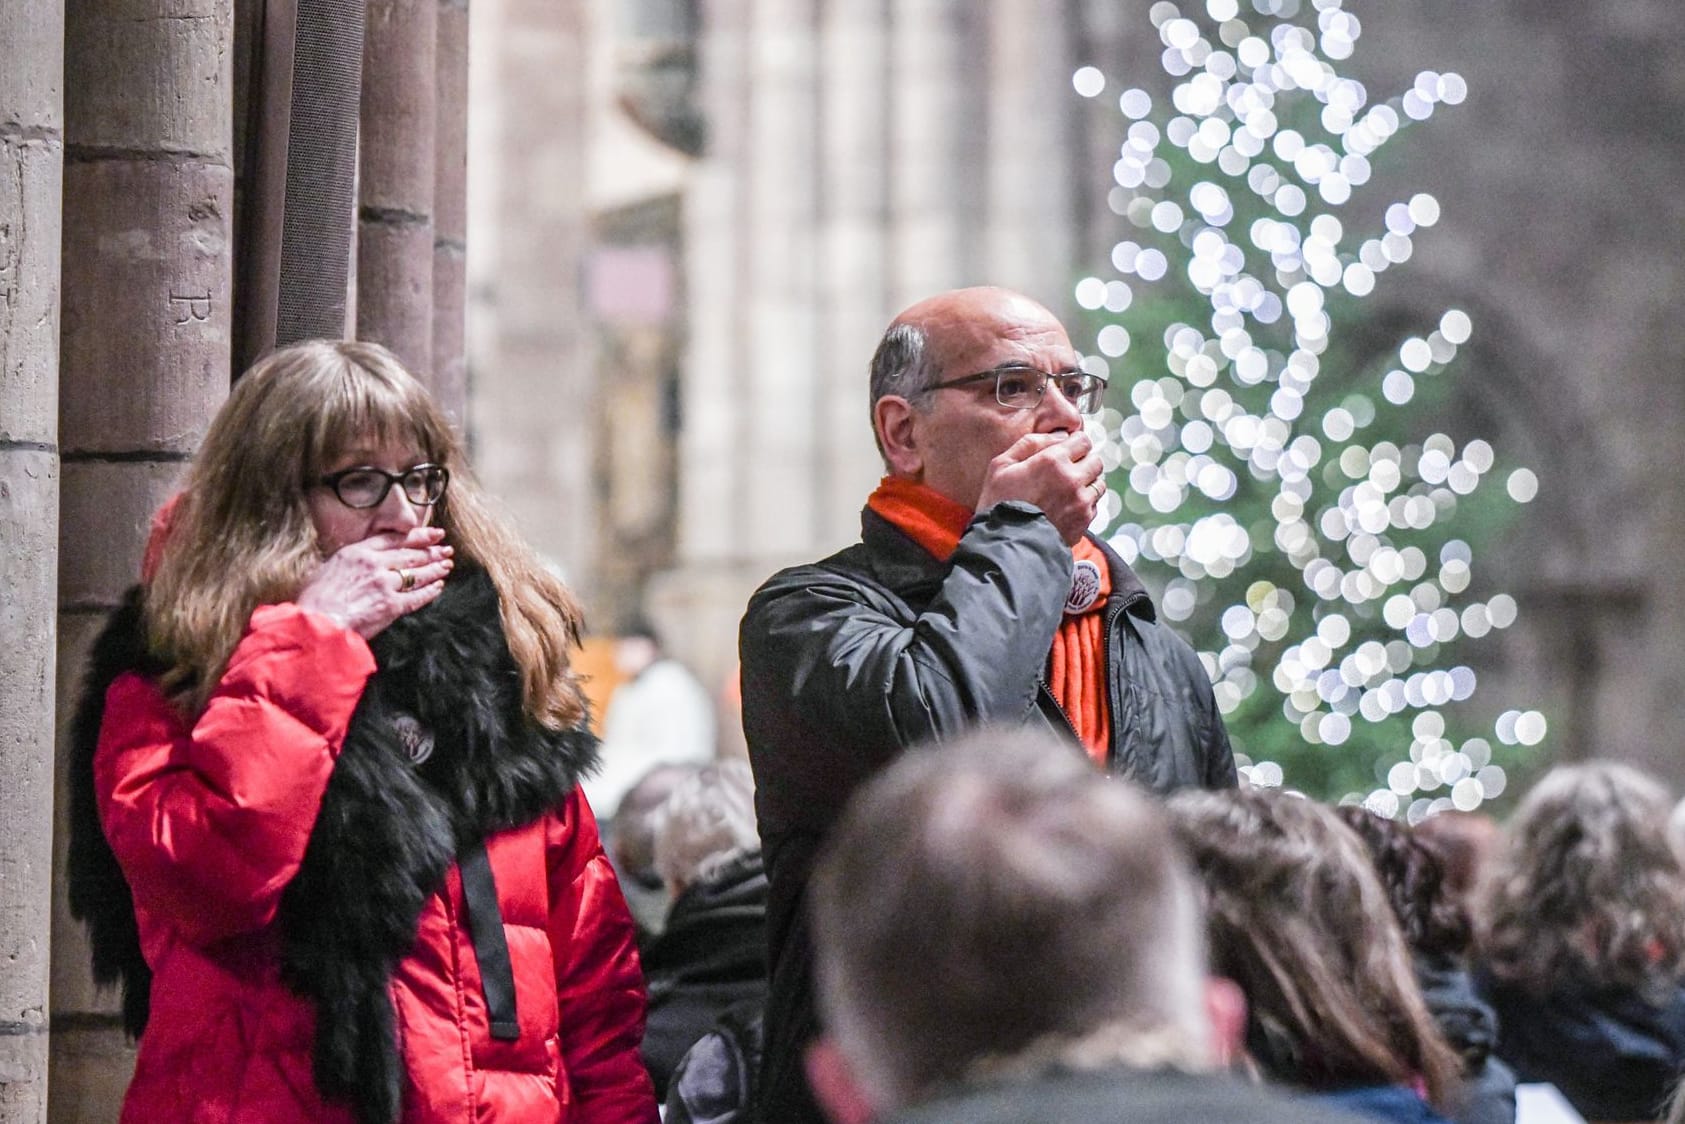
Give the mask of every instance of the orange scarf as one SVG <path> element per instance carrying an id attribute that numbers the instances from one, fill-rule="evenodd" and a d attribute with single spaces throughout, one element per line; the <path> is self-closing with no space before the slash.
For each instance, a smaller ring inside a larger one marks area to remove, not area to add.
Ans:
<path id="1" fill-rule="evenodd" d="M 1084 537 L 1073 550 L 1074 559 L 1091 584 L 1097 575 L 1098 586 L 1091 602 L 1078 611 L 1068 609 L 1053 641 L 1047 671 L 1048 686 L 1071 722 L 1093 761 L 1104 766 L 1109 752 L 1110 722 L 1105 675 L 1103 610 L 1110 592 L 1110 575 L 1106 557 L 1097 545 Z M 868 507 L 909 537 L 938 561 L 949 562 L 975 512 L 927 487 L 904 478 L 884 477 L 867 502 Z"/>

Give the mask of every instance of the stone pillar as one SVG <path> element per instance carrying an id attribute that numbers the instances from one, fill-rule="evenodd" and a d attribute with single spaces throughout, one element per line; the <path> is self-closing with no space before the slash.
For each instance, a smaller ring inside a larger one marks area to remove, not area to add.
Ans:
<path id="1" fill-rule="evenodd" d="M 232 198 L 232 0 L 84 0 L 67 6 L 64 55 L 67 80 L 63 229 L 62 363 L 59 426 L 63 472 L 60 509 L 58 693 L 61 717 L 72 711 L 87 645 L 123 591 L 135 578 L 150 516 L 171 490 L 229 386 Z M 84 931 L 68 914 L 61 875 L 54 880 L 52 1099 L 54 1121 L 112 1120 L 129 1071 L 129 1055 L 116 1014 L 116 995 L 96 994 L 89 973 Z M 63 871 L 65 824 L 57 822 L 57 869 Z"/>
<path id="2" fill-rule="evenodd" d="M 452 419 L 462 425 L 467 415 L 466 311 L 467 146 L 468 131 L 469 19 L 468 0 L 438 0 L 436 68 L 436 142 L 435 147 L 433 293 L 431 386 Z"/>
<path id="3" fill-rule="evenodd" d="M 1076 124 L 1081 106 L 1069 79 L 1075 69 L 1064 19 L 1067 0 L 1002 0 L 988 7 L 991 64 L 986 73 L 988 122 L 986 243 L 981 278 L 1025 292 L 1063 316 L 1074 307 L 1068 296 L 1075 280 L 1075 199 L 1087 186 L 1075 181 Z"/>
<path id="4" fill-rule="evenodd" d="M 745 175 L 746 200 L 753 232 L 748 244 L 747 285 L 738 322 L 747 336 L 741 392 L 732 405 L 745 415 L 747 444 L 739 449 L 739 494 L 748 500 L 746 535 L 757 550 L 770 555 L 806 551 L 816 539 L 814 498 L 820 488 L 816 473 L 819 310 L 815 285 L 817 262 L 815 239 L 819 187 L 815 137 L 817 118 L 815 7 L 813 0 L 759 0 L 752 4 L 747 63 L 750 94 Z"/>
<path id="5" fill-rule="evenodd" d="M 484 332 L 476 331 L 473 362 L 486 376 L 475 380 L 472 429 L 490 438 L 475 445 L 475 463 L 488 489 L 510 505 L 526 537 L 583 592 L 596 545 L 592 468 L 595 381 L 589 334 L 582 315 L 581 265 L 586 239 L 585 177 L 587 5 L 546 0 L 493 0 L 472 7 L 476 73 L 490 80 L 493 100 L 476 103 L 475 112 L 493 114 L 475 123 L 474 211 L 499 234 L 494 239 L 475 236 L 472 291 Z"/>
<path id="6" fill-rule="evenodd" d="M 60 224 L 63 148 L 63 0 L 38 0 L 0 8 L 0 543 L 0 634 L 7 638 L 0 648 L 0 822 L 6 823 L 6 845 L 0 857 L 0 1120 L 37 1124 L 46 1120 L 48 1087 L 48 994 L 51 917 L 55 604 L 59 470 L 57 423 Z"/>
<path id="7" fill-rule="evenodd" d="M 237 6 L 236 143 L 240 217 L 236 289 L 234 369 L 241 372 L 266 351 L 306 339 L 346 337 L 352 287 L 360 95 L 366 10 L 363 0 L 268 0 Z"/>
<path id="8" fill-rule="evenodd" d="M 891 137 L 891 304 L 897 310 L 923 298 L 980 278 L 967 276 L 965 261 L 981 231 L 966 228 L 963 218 L 984 180 L 981 162 L 963 163 L 962 148 L 976 140 L 983 122 L 976 120 L 980 73 L 987 67 L 986 57 L 967 57 L 965 23 L 978 15 L 965 0 L 897 0 L 890 11 L 890 98 L 888 127 Z"/>
<path id="9" fill-rule="evenodd" d="M 434 238 L 436 63 L 436 37 L 439 0 L 369 0 L 365 30 L 359 172 L 359 215 L 357 257 L 357 337 L 387 345 L 417 376 L 431 380 Z"/>
<path id="10" fill-rule="evenodd" d="M 888 0 L 857 3 L 825 5 L 821 30 L 821 61 L 819 199 L 822 215 L 817 290 L 820 323 L 818 364 L 819 406 L 815 436 L 820 463 L 814 501 L 818 512 L 817 529 L 821 542 L 848 542 L 859 532 L 859 511 L 883 467 L 870 437 L 868 360 L 893 313 L 889 289 L 888 180 L 890 149 Z"/>
<path id="11" fill-rule="evenodd" d="M 682 424 L 679 435 L 677 567 L 653 578 L 646 590 L 646 605 L 656 622 L 684 621 L 684 642 L 677 652 L 707 685 L 722 684 L 735 669 L 737 623 L 748 595 L 770 570 L 748 532 L 747 480 L 754 471 L 779 472 L 756 448 L 745 399 L 753 338 L 746 330 L 745 302 L 751 300 L 751 241 L 756 221 L 749 199 L 751 64 L 754 23 L 750 5 L 733 0 L 700 0 L 699 103 L 705 124 L 706 148 L 692 171 L 682 202 L 687 335 L 681 364 Z M 722 710 L 721 753 L 741 750 L 741 728 Z M 793 367 L 785 375 L 793 380 L 812 376 Z"/>
<path id="12" fill-rule="evenodd" d="M 685 198 L 685 262 L 689 300 L 689 337 L 685 364 L 680 486 L 680 553 L 685 562 L 708 567 L 727 563 L 746 548 L 738 478 L 747 447 L 742 439 L 739 376 L 747 357 L 738 314 L 745 287 L 746 222 L 743 183 L 746 146 L 748 21 L 745 6 L 734 1 L 702 4 L 703 35 L 700 50 L 701 102 L 707 130 L 707 149 Z"/>

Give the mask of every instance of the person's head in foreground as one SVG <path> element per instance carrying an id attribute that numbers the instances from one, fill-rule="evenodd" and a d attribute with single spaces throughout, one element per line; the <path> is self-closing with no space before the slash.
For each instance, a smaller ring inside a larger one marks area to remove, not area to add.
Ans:
<path id="1" fill-rule="evenodd" d="M 1616 986 L 1642 989 L 1676 982 L 1685 964 L 1685 878 L 1666 838 L 1671 799 L 1662 785 L 1630 767 L 1610 762 L 1554 768 L 1529 792 L 1507 824 L 1505 840 L 1491 867 L 1481 951 L 1489 969 L 1498 977 L 1543 992 L 1566 986 Z"/>
<path id="2" fill-rule="evenodd" d="M 368 638 L 437 597 L 455 563 L 484 568 L 498 592 L 508 644 L 521 669 L 528 712 L 547 727 L 569 727 L 584 715 L 584 701 L 567 663 L 581 621 L 577 604 L 492 508 L 468 471 L 460 442 L 433 397 L 387 349 L 366 342 L 315 340 L 288 346 L 262 358 L 240 378 L 210 426 L 167 521 L 148 585 L 147 620 L 153 643 L 173 665 L 165 681 L 196 710 L 218 679 L 255 606 L 289 599 L 323 612 Z"/>
<path id="3" fill-rule="evenodd" d="M 1197 896 L 1158 809 L 1133 786 L 1098 774 L 1071 746 L 1019 730 L 986 730 L 943 747 L 910 751 L 852 801 L 819 866 L 812 891 L 821 1003 L 830 1033 L 811 1052 L 809 1070 L 816 1093 L 838 1124 L 868 1119 L 969 1081 L 1033 1073 L 1048 1066 L 1213 1069 L 1224 1055 L 1213 1029 L 1213 1007 L 1238 1027 L 1233 988 L 1207 980 Z"/>
<path id="4" fill-rule="evenodd" d="M 1180 792 L 1169 803 L 1172 825 L 1204 884 L 1212 971 L 1237 983 L 1247 999 L 1246 1049 L 1266 1078 L 1317 1094 L 1372 1087 L 1417 1086 L 1442 1110 L 1455 1099 L 1459 1060 L 1441 1037 L 1424 1002 L 1401 929 L 1361 842 L 1328 807 L 1277 789 L 1245 788 L 1218 793 Z"/>

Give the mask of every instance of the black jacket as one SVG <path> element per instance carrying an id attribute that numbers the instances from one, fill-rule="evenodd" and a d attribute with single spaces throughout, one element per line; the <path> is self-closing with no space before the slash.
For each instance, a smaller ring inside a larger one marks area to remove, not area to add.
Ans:
<path id="1" fill-rule="evenodd" d="M 800 1050 L 817 1031 L 803 896 L 817 849 L 854 789 L 912 744 L 959 734 L 980 723 L 1030 723 L 1076 737 L 1045 682 L 1045 668 L 1073 575 L 1072 554 L 1050 521 L 1033 506 L 1009 501 L 972 520 L 949 563 L 942 563 L 869 508 L 862 515 L 862 541 L 825 560 L 774 574 L 751 599 L 740 632 L 744 727 L 757 784 L 757 807 L 770 884 L 768 932 L 771 981 L 766 1026 L 763 1119 L 789 1124 L 822 1119 L 806 1095 Z M 1229 744 L 1203 665 L 1187 643 L 1159 621 L 1144 587 L 1123 561 L 1107 549 L 1112 587 L 1105 623 L 1112 740 L 1108 767 L 1160 792 L 1184 786 L 1231 787 L 1237 779 Z"/>
<path id="2" fill-rule="evenodd" d="M 757 1007 L 767 994 L 765 928 L 767 885 L 759 850 L 734 858 L 712 878 L 687 888 L 674 902 L 661 935 L 650 944 L 642 958 L 648 987 L 649 1005 L 643 1048 L 644 1061 L 655 1083 L 657 1099 L 666 1099 L 669 1083 L 684 1053 L 729 1009 L 751 999 Z"/>
<path id="3" fill-rule="evenodd" d="M 1491 1007 L 1475 993 L 1471 975 L 1459 957 L 1444 952 L 1418 955 L 1415 959 L 1416 974 L 1429 1010 L 1446 1040 L 1460 1056 L 1464 1081 L 1464 1094 L 1453 1114 L 1457 1124 L 1513 1124 L 1516 1114 L 1514 1073 L 1493 1053 L 1498 1037 L 1498 1020 Z"/>
<path id="4" fill-rule="evenodd" d="M 1685 1073 L 1685 986 L 1669 986 L 1662 995 L 1646 996 L 1623 986 L 1564 985 L 1547 994 L 1535 994 L 1521 984 L 1502 980 L 1487 970 L 1476 972 L 1476 986 L 1498 1015 L 1500 1033 L 1496 1053 L 1511 1066 L 1520 1082 L 1550 1082 L 1586 1120 L 1653 1120 L 1664 1115 L 1670 1094 Z"/>

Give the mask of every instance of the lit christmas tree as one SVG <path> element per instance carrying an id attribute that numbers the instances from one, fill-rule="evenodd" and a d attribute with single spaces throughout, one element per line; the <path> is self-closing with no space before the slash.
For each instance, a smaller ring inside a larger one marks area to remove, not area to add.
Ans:
<path id="1" fill-rule="evenodd" d="M 1385 145 L 1468 93 L 1459 75 L 1426 71 L 1403 93 L 1381 102 L 1337 67 L 1351 57 L 1362 27 L 1340 0 L 1249 0 L 1204 0 L 1197 11 L 1162 2 L 1150 9 L 1173 85 L 1169 110 L 1135 87 L 1117 99 L 1127 125 L 1110 201 L 1131 229 L 1111 254 L 1117 276 L 1083 278 L 1075 296 L 1096 318 L 1094 369 L 1127 388 L 1095 424 L 1112 485 L 1095 527 L 1161 591 L 1159 610 L 1200 648 L 1248 778 L 1417 819 L 1447 806 L 1470 810 L 1504 791 L 1507 768 L 1537 752 L 1547 725 L 1537 710 L 1507 709 L 1490 732 L 1474 730 L 1476 674 L 1458 658 L 1462 643 L 1514 622 L 1515 599 L 1475 581 L 1474 554 L 1538 488 L 1530 469 L 1505 469 L 1489 441 L 1433 431 L 1448 406 L 1448 379 L 1480 377 L 1455 360 L 1475 326 L 1455 308 L 1403 339 L 1378 333 L 1367 299 L 1439 218 L 1439 203 L 1425 192 L 1388 204 L 1357 201 Z M 1083 97 L 1105 94 L 1105 75 L 1085 67 L 1072 80 Z"/>

